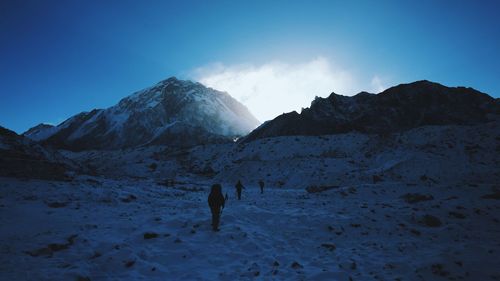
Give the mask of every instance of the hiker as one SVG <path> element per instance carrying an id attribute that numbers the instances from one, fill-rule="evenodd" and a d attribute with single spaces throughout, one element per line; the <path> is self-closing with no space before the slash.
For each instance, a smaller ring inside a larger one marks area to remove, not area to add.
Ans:
<path id="1" fill-rule="evenodd" d="M 264 182 L 261 178 L 258 183 L 260 187 L 261 194 L 263 194 L 264 190 Z"/>
<path id="2" fill-rule="evenodd" d="M 238 200 L 241 200 L 241 195 L 242 189 L 246 188 L 242 185 L 242 184 L 240 180 L 239 179 L 235 186 L 237 193 Z"/>
<path id="3" fill-rule="evenodd" d="M 212 225 L 213 231 L 219 231 L 219 228 L 220 216 L 225 205 L 225 200 L 222 194 L 221 188 L 222 188 L 220 184 L 213 184 L 211 188 L 211 191 L 208 197 L 208 203 L 211 210 L 212 216 Z"/>

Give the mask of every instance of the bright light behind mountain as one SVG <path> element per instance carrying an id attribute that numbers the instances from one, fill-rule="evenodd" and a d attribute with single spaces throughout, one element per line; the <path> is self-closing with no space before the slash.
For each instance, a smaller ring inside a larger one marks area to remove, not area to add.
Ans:
<path id="1" fill-rule="evenodd" d="M 380 79 L 375 76 L 371 82 L 361 84 L 349 71 L 338 66 L 326 58 L 319 57 L 303 63 L 293 64 L 277 61 L 255 66 L 250 64 L 228 66 L 221 64 L 216 64 L 199 68 L 195 72 L 195 79 L 210 87 L 227 92 L 247 106 L 254 115 L 262 122 L 273 118 L 285 112 L 296 111 L 300 112 L 301 108 L 308 107 L 315 96 L 327 97 L 331 92 L 346 95 L 352 95 L 362 90 L 377 91 L 382 88 Z M 368 86 L 363 89 L 363 84 Z"/>

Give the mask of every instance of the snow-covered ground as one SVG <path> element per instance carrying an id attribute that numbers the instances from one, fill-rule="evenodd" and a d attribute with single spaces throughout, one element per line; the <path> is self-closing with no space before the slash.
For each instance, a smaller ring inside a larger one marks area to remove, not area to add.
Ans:
<path id="1" fill-rule="evenodd" d="M 418 185 L 389 182 L 341 185 L 322 192 L 310 193 L 302 188 L 279 187 L 268 183 L 262 196 L 255 184 L 246 181 L 242 201 L 235 200 L 234 188 L 226 183 L 222 190 L 230 196 L 223 213 L 220 232 L 211 232 L 209 211 L 206 201 L 210 181 L 180 182 L 169 188 L 151 179 L 115 179 L 80 176 L 71 181 L 65 182 L 0 178 L 0 280 L 334 280 L 500 280 L 500 206 L 498 185 L 473 183 L 456 185 Z"/>
<path id="2" fill-rule="evenodd" d="M 352 133 L 327 136 L 297 136 L 262 139 L 247 143 L 210 144 L 182 150 L 161 146 L 151 146 L 111 151 L 59 152 L 94 175 L 72 175 L 65 181 L 52 181 L 0 178 L 0 280 L 342 280 L 500 280 L 500 121 L 475 126 L 429 126 L 389 135 L 371 135 Z M 224 192 L 230 197 L 222 216 L 221 232 L 212 232 L 207 197 L 212 183 L 222 183 Z M 240 178 L 246 187 L 241 201 L 235 200 L 233 185 Z M 257 185 L 259 178 L 266 182 L 265 194 L 260 195 Z"/>

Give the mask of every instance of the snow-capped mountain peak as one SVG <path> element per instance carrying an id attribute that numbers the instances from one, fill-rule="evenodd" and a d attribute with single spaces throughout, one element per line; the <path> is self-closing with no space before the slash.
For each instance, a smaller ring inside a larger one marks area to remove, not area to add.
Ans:
<path id="1" fill-rule="evenodd" d="M 38 126 L 27 131 L 25 135 L 30 138 L 48 143 L 58 147 L 76 150 L 87 149 L 112 149 L 159 143 L 170 144 L 180 144 L 201 143 L 205 140 L 224 138 L 230 138 L 248 133 L 257 126 L 258 122 L 248 109 L 226 93 L 215 90 L 195 82 L 182 80 L 172 77 L 158 83 L 151 87 L 139 91 L 122 99 L 115 105 L 106 109 L 97 109 L 76 115 L 57 126 L 52 128 Z"/>

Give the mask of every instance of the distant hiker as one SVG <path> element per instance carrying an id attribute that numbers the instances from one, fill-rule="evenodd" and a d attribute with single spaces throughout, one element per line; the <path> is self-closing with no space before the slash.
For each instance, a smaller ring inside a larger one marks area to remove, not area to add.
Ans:
<path id="1" fill-rule="evenodd" d="M 214 231 L 219 231 L 219 228 L 220 216 L 225 205 L 225 200 L 223 195 L 222 194 L 221 188 L 222 188 L 220 184 L 213 184 L 211 188 L 211 191 L 208 197 L 208 203 L 211 210 L 212 218 L 212 227 Z"/>
<path id="2" fill-rule="evenodd" d="M 237 193 L 238 200 L 241 200 L 241 194 L 243 188 L 244 190 L 244 187 L 239 179 L 235 186 Z"/>
<path id="3" fill-rule="evenodd" d="M 264 182 L 261 178 L 261 181 L 260 179 L 258 183 L 260 187 L 261 194 L 263 194 L 264 190 Z"/>
<path id="4" fill-rule="evenodd" d="M 228 201 L 229 198 L 227 193 L 226 191 L 225 197 L 225 201 Z"/>

